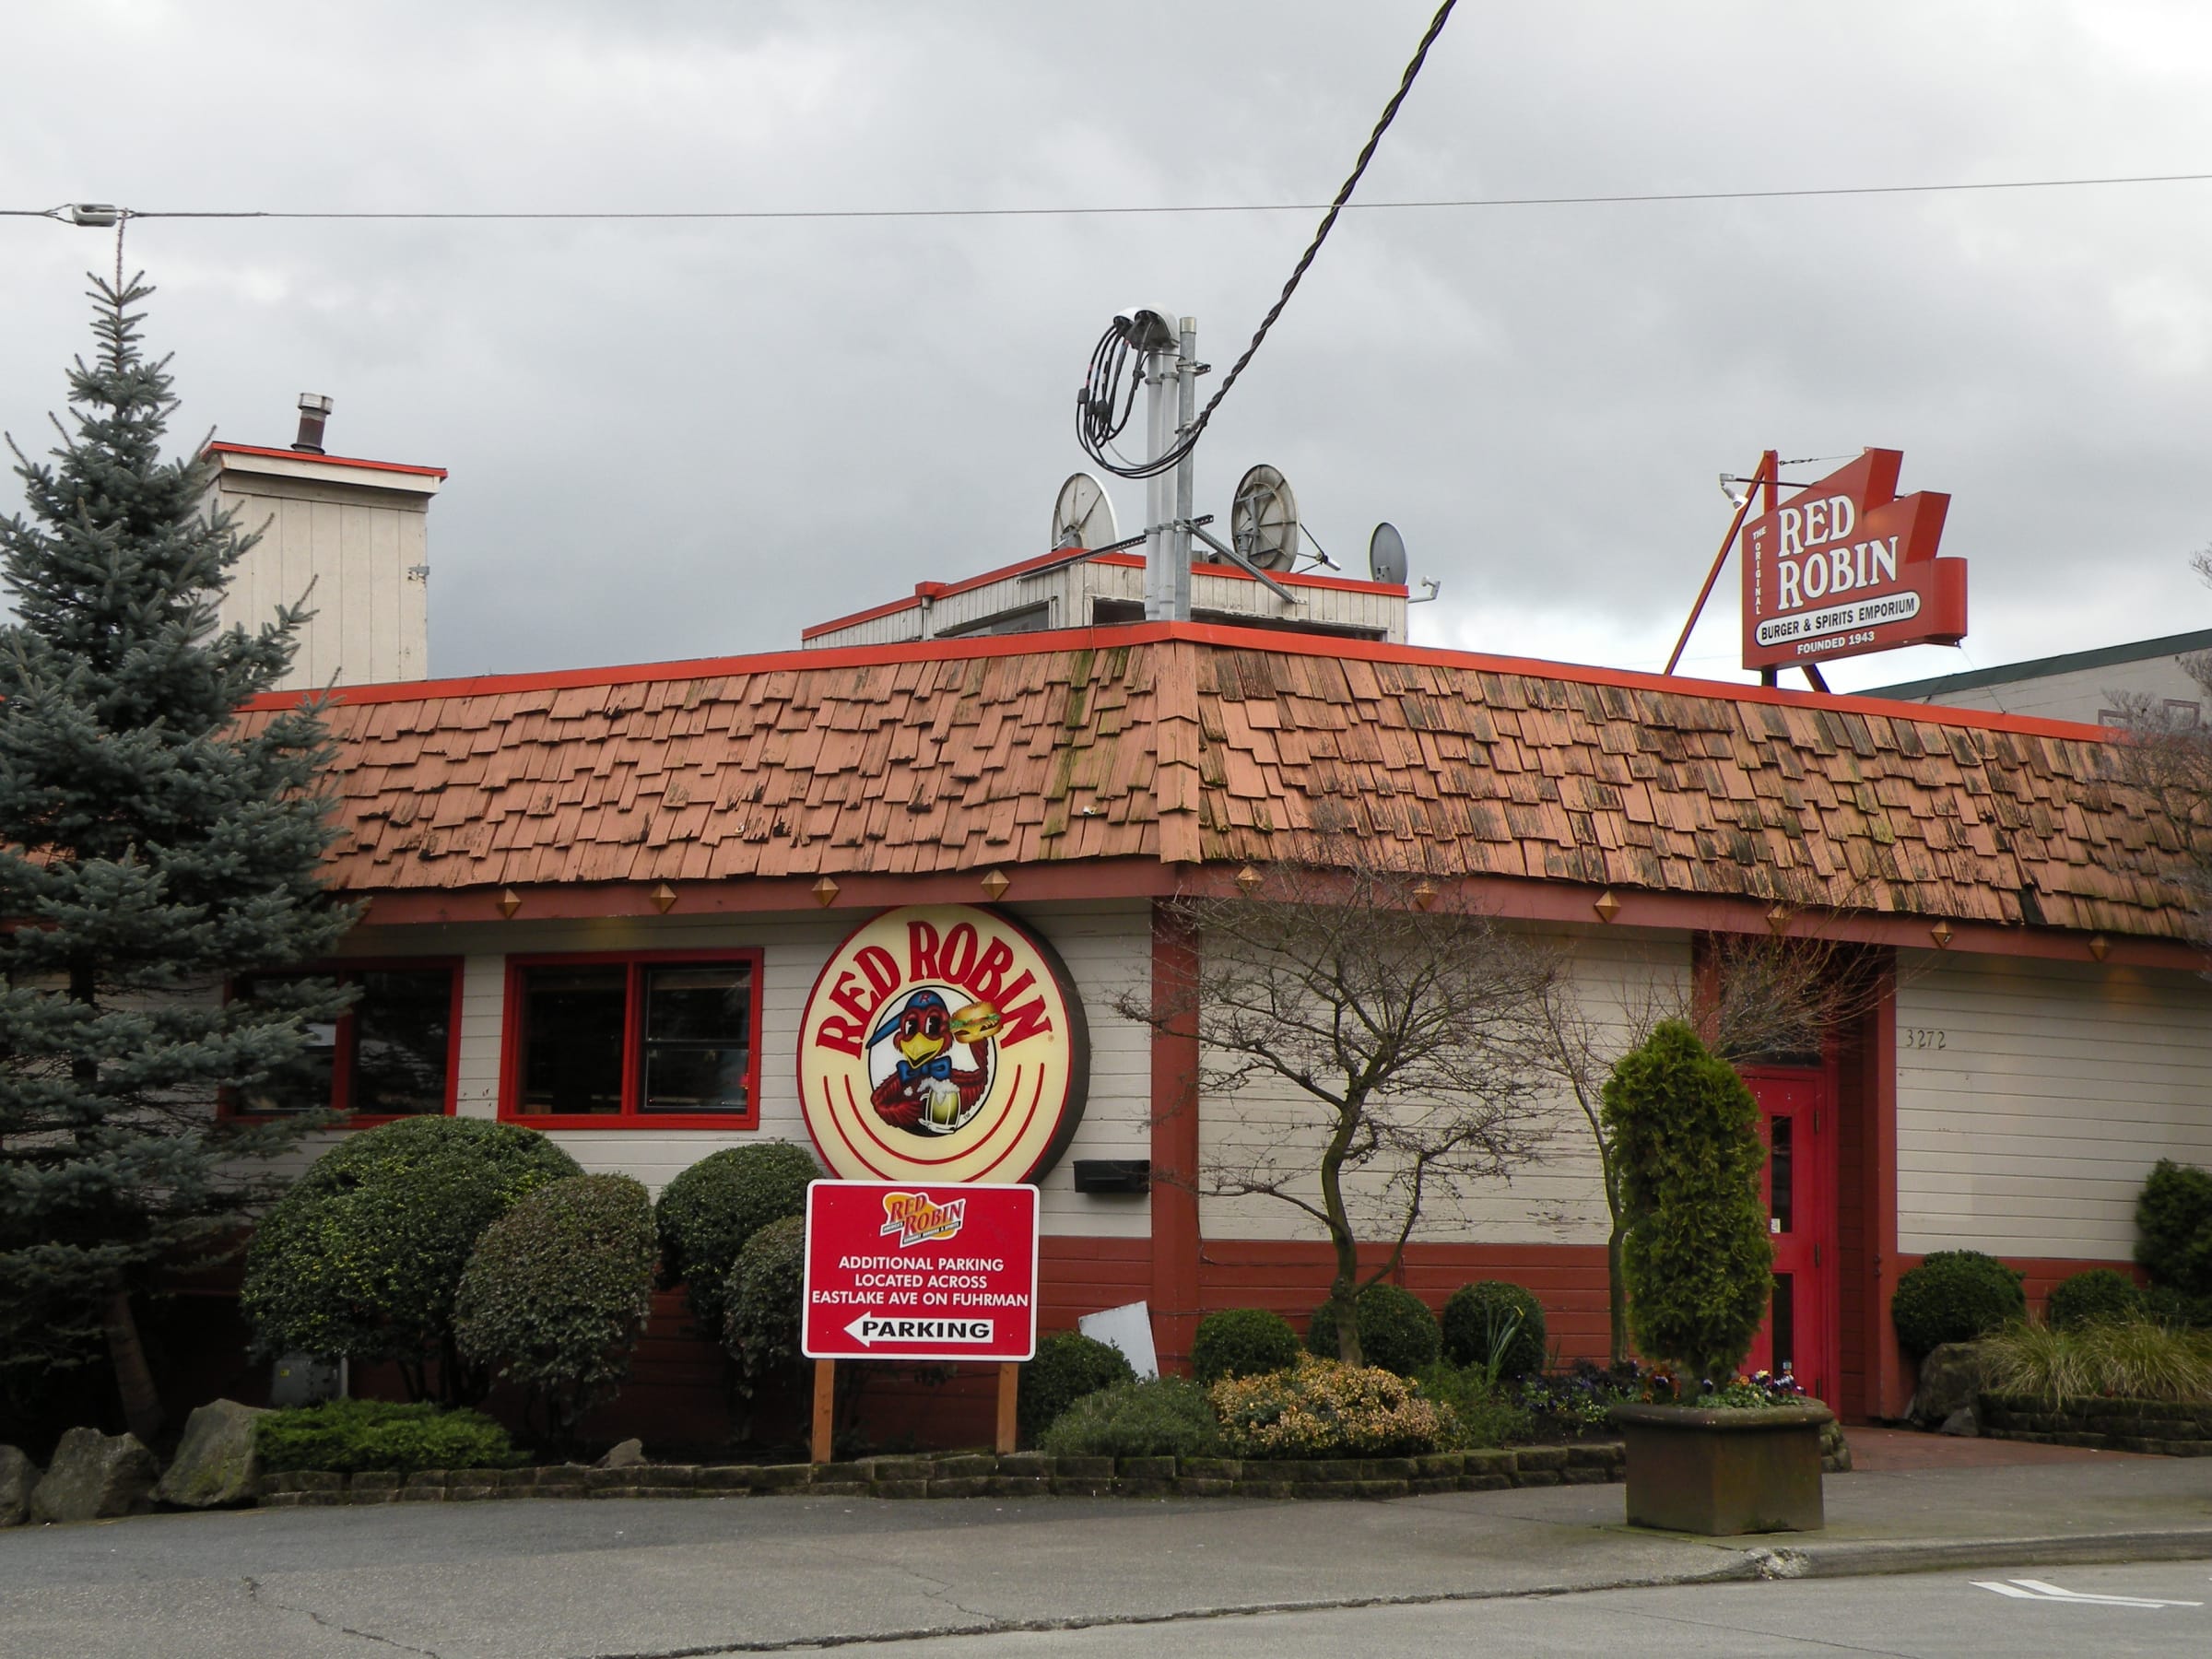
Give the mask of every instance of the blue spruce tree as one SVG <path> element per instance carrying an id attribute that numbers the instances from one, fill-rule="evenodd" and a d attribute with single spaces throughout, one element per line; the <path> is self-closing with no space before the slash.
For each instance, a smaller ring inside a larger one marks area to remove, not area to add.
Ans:
<path id="1" fill-rule="evenodd" d="M 306 1122 L 230 1122 L 216 1111 L 221 1089 L 251 1085 L 301 1054 L 307 1021 L 335 1019 L 346 998 L 330 982 L 283 980 L 272 994 L 226 999 L 225 982 L 326 955 L 354 918 L 321 884 L 320 859 L 334 835 L 318 782 L 330 750 L 316 711 L 307 703 L 241 728 L 237 711 L 287 673 L 304 610 L 286 609 L 254 632 L 218 629 L 217 605 L 229 571 L 251 543 L 227 515 L 206 515 L 206 466 L 159 454 L 174 399 L 167 362 L 142 355 L 137 306 L 151 290 L 95 280 L 97 354 L 68 375 L 74 425 L 47 463 L 16 453 L 28 512 L 0 523 L 0 565 L 16 616 L 0 632 L 0 1403 L 29 1375 L 110 1358 L 125 1421 L 142 1439 L 160 1428 L 161 1408 L 133 1308 L 172 1270 L 233 1249 L 246 1214 L 270 1194 L 265 1158 L 297 1137 Z"/>

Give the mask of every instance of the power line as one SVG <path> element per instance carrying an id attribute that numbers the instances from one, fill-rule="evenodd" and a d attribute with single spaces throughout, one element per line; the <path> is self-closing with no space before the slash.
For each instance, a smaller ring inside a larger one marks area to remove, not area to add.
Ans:
<path id="1" fill-rule="evenodd" d="M 1093 399 L 1101 379 L 1101 364 L 1111 364 L 1106 384 L 1117 379 L 1132 347 L 1112 328 L 1094 354 L 1092 371 L 1078 399 L 1078 442 L 1093 461 L 1127 478 L 1154 477 L 1175 467 L 1195 446 L 1216 411 L 1256 354 L 1294 294 L 1351 196 L 1398 112 L 1457 2 L 1443 0 L 1403 73 L 1401 82 L 1382 110 L 1350 171 L 1252 338 L 1205 406 L 1164 452 L 1136 465 L 1116 465 L 1104 452 L 1128 418 L 1126 409 L 1113 420 L 1113 396 L 1109 388 L 1102 406 Z M 1129 382 L 1133 405 L 1135 378 Z"/>
<path id="2" fill-rule="evenodd" d="M 1527 196 L 1459 197 L 1331 203 L 1219 203 L 1176 205 L 912 208 L 633 210 L 397 210 L 128 209 L 129 218 L 299 221 L 363 221 L 460 222 L 869 220 L 1240 215 L 1323 211 L 1334 207 L 1342 212 L 1420 211 L 1807 199 L 2055 190 L 2212 182 L 2212 171 L 1924 183 Z M 65 219 L 66 206 L 46 209 L 0 208 L 0 216 Z"/>

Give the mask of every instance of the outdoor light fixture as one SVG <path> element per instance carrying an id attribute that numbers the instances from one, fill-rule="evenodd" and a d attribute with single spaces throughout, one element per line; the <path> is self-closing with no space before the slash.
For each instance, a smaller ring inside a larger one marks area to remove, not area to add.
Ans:
<path id="1" fill-rule="evenodd" d="M 1593 902 L 1593 908 L 1602 923 L 1610 924 L 1615 920 L 1623 906 L 1608 887 Z"/>
<path id="2" fill-rule="evenodd" d="M 1001 869 L 994 868 L 981 878 L 981 886 L 988 900 L 993 902 L 998 901 L 1012 885 L 1010 879 Z"/>
<path id="3" fill-rule="evenodd" d="M 2100 962 L 2106 959 L 2111 947 L 2109 939 L 2100 933 L 2092 936 L 2088 942 L 2088 949 L 2093 958 Z"/>
<path id="4" fill-rule="evenodd" d="M 839 886 L 830 876 L 824 875 L 813 885 L 811 890 L 818 905 L 827 908 L 835 900 L 841 890 Z"/>
<path id="5" fill-rule="evenodd" d="M 665 914 L 673 908 L 677 900 L 677 894 L 670 885 L 664 881 L 652 891 L 651 898 L 658 912 Z"/>
<path id="6" fill-rule="evenodd" d="M 1931 936 L 1937 947 L 1948 950 L 1954 933 L 1947 921 L 1938 921 L 1930 930 Z"/>
<path id="7" fill-rule="evenodd" d="M 1777 903 L 1767 913 L 1765 918 L 1771 932 L 1778 936 L 1786 933 L 1792 914 L 1783 905 Z"/>
<path id="8" fill-rule="evenodd" d="M 1234 878 L 1238 887 L 1249 897 L 1261 886 L 1264 878 L 1254 867 L 1248 864 L 1241 867 Z"/>
<path id="9" fill-rule="evenodd" d="M 1431 908 L 1439 896 L 1438 889 L 1426 878 L 1422 878 L 1411 891 L 1410 897 L 1416 908 L 1424 912 Z"/>
<path id="10" fill-rule="evenodd" d="M 523 906 L 523 899 L 511 888 L 503 888 L 497 901 L 497 905 L 503 918 L 512 920 Z"/>

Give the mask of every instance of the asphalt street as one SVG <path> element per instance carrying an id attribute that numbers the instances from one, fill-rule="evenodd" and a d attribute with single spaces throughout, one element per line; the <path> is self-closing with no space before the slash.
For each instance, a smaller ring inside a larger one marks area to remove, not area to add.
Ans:
<path id="1" fill-rule="evenodd" d="M 860 1642 L 844 1652 L 906 1655 L 910 1659 L 1018 1659 L 1049 1653 L 1055 1659 L 1126 1659 L 1169 1653 L 1218 1659 L 1339 1659 L 1346 1654 L 1390 1655 L 1390 1659 L 1464 1659 L 1470 1653 L 1537 1656 L 1623 1653 L 1647 1659 L 1768 1659 L 1773 1655 L 1860 1653 L 1912 1659 L 1974 1659 L 2077 1653 L 2108 1658 L 2212 1653 L 2212 1560 L 2120 1567 L 2039 1569 L 2010 1578 L 1995 1572 L 1712 1585 L 1385 1606 L 884 1643 Z"/>

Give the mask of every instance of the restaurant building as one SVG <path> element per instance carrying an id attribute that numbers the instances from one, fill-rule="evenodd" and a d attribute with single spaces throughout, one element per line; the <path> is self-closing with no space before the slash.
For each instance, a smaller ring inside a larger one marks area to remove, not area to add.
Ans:
<path id="1" fill-rule="evenodd" d="M 1471 903 L 1562 947 L 1586 1009 L 1622 1027 L 1656 994 L 1694 1000 L 1700 955 L 1717 935 L 1818 936 L 1865 947 L 1882 990 L 1821 1053 L 1749 1077 L 1792 1148 L 1774 1208 L 1796 1367 L 1851 1418 L 1898 1414 L 1912 1385 L 1887 1317 L 1897 1277 L 1929 1250 L 1985 1249 L 2026 1271 L 2031 1296 L 2081 1266 L 2129 1263 L 2136 1191 L 2159 1156 L 2212 1164 L 2212 997 L 2167 872 L 2174 833 L 2122 783 L 2111 735 L 2086 724 L 1409 647 L 1400 612 L 1369 638 L 1232 623 L 1128 623 L 841 644 L 730 659 L 347 687 L 335 699 L 336 886 L 369 903 L 344 959 L 364 994 L 334 1038 L 328 1088 L 362 1123 L 406 1112 L 453 1112 L 542 1128 L 590 1170 L 628 1171 L 655 1189 L 710 1151 L 768 1138 L 804 1143 L 841 1172 L 925 1167 L 1041 1185 L 1043 1325 L 1142 1300 L 1171 1367 L 1206 1310 L 1257 1303 L 1302 1320 L 1326 1288 L 1327 1247 L 1288 1206 L 1193 1191 L 1231 1103 L 1200 1098 L 1195 1041 L 1118 1016 L 1115 997 L 1183 968 L 1194 947 L 1161 906 L 1177 894 L 1234 891 L 1238 873 L 1349 834 L 1374 858 L 1437 872 Z M 1605 1209 L 1585 1132 L 1512 1179 L 1431 1214 L 1405 1254 L 1402 1280 L 1434 1304 L 1466 1279 L 1512 1277 L 1540 1295 L 1563 1359 L 1606 1350 Z M 991 1066 L 947 1046 L 946 1075 L 902 1084 L 888 1041 L 925 979 L 960 995 L 993 971 L 1000 1026 Z M 715 1409 L 713 1354 L 666 1298 L 623 1410 L 632 1424 Z M 875 1087 L 820 1082 L 825 1042 Z M 896 946 L 926 926 L 929 971 L 916 978 Z M 865 957 L 871 923 L 896 948 Z"/>

